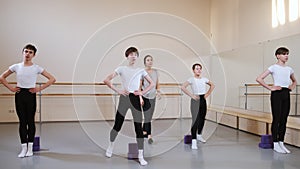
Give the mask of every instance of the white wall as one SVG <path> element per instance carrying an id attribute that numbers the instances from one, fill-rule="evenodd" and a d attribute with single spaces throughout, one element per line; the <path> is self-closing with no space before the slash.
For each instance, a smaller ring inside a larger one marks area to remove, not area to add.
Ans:
<path id="1" fill-rule="evenodd" d="M 20 1 L 16 0 L 2 0 L 0 8 L 0 37 L 1 54 L 0 71 L 4 72 L 11 64 L 22 61 L 21 49 L 28 42 L 36 44 L 38 48 L 38 52 L 35 62 L 44 67 L 56 77 L 58 82 L 99 82 L 117 66 L 124 63 L 125 59 L 123 55 L 125 49 L 132 45 L 139 47 L 142 56 L 149 53 L 154 55 L 155 66 L 161 70 L 161 82 L 182 82 L 192 75 L 190 66 L 195 62 L 201 62 L 205 68 L 205 76 L 209 77 L 217 86 L 211 98 L 211 103 L 239 107 L 243 107 L 243 83 L 255 83 L 255 78 L 271 64 L 275 62 L 273 54 L 276 47 L 282 45 L 288 46 L 291 50 L 291 55 L 289 63 L 295 70 L 296 77 L 299 81 L 300 71 L 296 64 L 300 62 L 297 57 L 300 53 L 297 44 L 299 44 L 300 24 L 299 20 L 275 28 L 271 27 L 271 0 L 158 0 L 148 1 L 132 0 L 120 1 L 114 0 L 110 1 L 56 0 L 51 1 L 37 0 Z M 113 98 L 109 97 L 98 98 L 60 98 L 44 98 L 42 110 L 44 120 L 50 121 L 69 120 L 109 119 L 113 118 Z M 178 117 L 180 111 L 178 106 L 178 97 L 165 100 L 168 104 L 162 101 L 158 107 L 160 113 L 159 117 Z M 3 97 L 1 101 L 0 117 L 1 121 L 17 121 L 15 114 L 7 112 L 14 107 L 13 98 Z M 189 116 L 189 100 L 188 96 L 183 96 L 182 116 Z M 73 92 L 71 87 L 52 87 L 43 92 Z M 112 93 L 105 86 L 100 89 L 82 89 L 86 92 L 98 92 Z M 252 107 L 267 110 L 268 105 L 250 102 Z M 177 92 L 178 88 L 173 89 L 163 89 L 167 92 L 171 90 Z M 9 92 L 1 86 L 1 92 Z M 82 90 L 75 87 L 73 91 Z M 211 38 L 213 45 L 208 44 Z M 14 75 L 9 80 L 14 81 Z M 141 60 L 138 65 L 142 66 Z"/>
<path id="2" fill-rule="evenodd" d="M 182 82 L 192 75 L 190 66 L 196 61 L 202 62 L 209 71 L 209 62 L 210 46 L 208 37 L 210 33 L 210 0 L 159 0 L 146 1 L 134 0 L 119 1 L 115 0 L 110 1 L 102 0 L 55 0 L 51 1 L 41 0 L 30 0 L 26 1 L 14 0 L 2 0 L 0 8 L 0 38 L 1 53 L 0 72 L 4 71 L 12 64 L 22 61 L 21 50 L 26 43 L 37 44 L 38 52 L 34 61 L 56 76 L 57 82 L 101 82 L 107 74 L 112 72 L 117 65 L 124 64 L 125 59 L 124 54 L 125 49 L 130 46 L 137 46 L 141 53 L 141 59 L 146 54 L 153 54 L 155 61 L 155 66 L 162 71 L 161 82 Z M 42 101 L 42 117 L 45 121 L 104 119 L 112 119 L 114 115 L 112 102 L 112 98 L 78 98 L 56 97 L 45 97 Z M 17 121 L 15 114 L 7 112 L 15 106 L 10 98 L 5 97 L 1 103 L 0 117 L 1 121 Z M 170 100 L 166 108 L 161 108 L 167 113 L 159 116 L 167 117 L 178 116 L 179 108 L 172 105 Z M 72 87 L 65 86 L 61 87 L 51 86 L 45 93 L 57 93 L 61 92 L 72 93 Z M 105 87 L 101 87 L 100 91 L 112 92 Z M 95 92 L 95 89 L 86 89 L 86 92 Z M 9 81 L 15 81 L 14 76 L 10 76 Z M 8 93 L 6 89 L 1 88 L 1 92 Z M 174 111 L 176 107 L 176 112 L 172 114 L 167 114 Z M 143 66 L 141 60 L 138 65 Z M 76 86 L 73 91 L 78 91 Z"/>
<path id="3" fill-rule="evenodd" d="M 292 22 L 288 22 L 288 13 L 286 16 L 287 21 L 285 25 L 281 25 L 276 28 L 272 28 L 272 0 L 212 0 L 211 3 L 212 4 L 211 11 L 211 32 L 212 40 L 218 52 L 228 51 L 242 47 L 251 45 L 255 45 L 259 43 L 291 36 L 296 35 L 300 33 L 300 24 L 299 20 Z"/>
<path id="4" fill-rule="evenodd" d="M 274 54 L 276 49 L 280 46 L 287 46 L 290 50 L 290 57 L 288 63 L 295 71 L 295 76 L 299 82 L 300 70 L 297 64 L 300 60 L 299 58 L 300 52 L 298 45 L 300 40 L 300 19 L 293 22 L 288 22 L 284 25 L 281 25 L 276 28 L 272 28 L 272 18 L 271 14 L 272 8 L 272 0 L 212 0 L 211 19 L 212 40 L 216 49 L 216 55 L 219 56 L 224 67 L 224 71 L 226 79 L 226 99 L 225 101 L 227 106 L 239 107 L 244 108 L 245 98 L 244 96 L 245 88 L 243 87 L 245 83 L 256 83 L 255 78 L 276 61 Z M 248 100 L 248 108 L 263 111 L 270 112 L 269 100 L 269 96 L 264 97 L 260 96 L 251 96 Z M 250 89 L 250 92 L 269 92 L 258 87 Z M 293 95 L 291 114 L 294 114 L 295 98 Z M 267 81 L 272 84 L 272 79 L 268 76 Z M 218 72 L 218 69 L 213 68 L 212 72 Z M 218 74 L 215 73 L 215 79 L 218 79 Z M 218 97 L 218 91 L 213 94 Z M 224 78 L 221 74 L 219 77 Z"/>

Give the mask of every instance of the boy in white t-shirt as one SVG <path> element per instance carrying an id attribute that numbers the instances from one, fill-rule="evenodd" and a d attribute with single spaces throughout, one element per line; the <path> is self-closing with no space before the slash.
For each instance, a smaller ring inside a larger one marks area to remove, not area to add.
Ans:
<path id="1" fill-rule="evenodd" d="M 15 104 L 16 110 L 19 120 L 19 132 L 21 143 L 22 150 L 18 156 L 19 158 L 33 156 L 33 143 L 36 129 L 35 124 L 36 100 L 36 93 L 37 93 L 46 88 L 55 82 L 55 78 L 49 73 L 45 70 L 39 66 L 33 63 L 32 60 L 34 58 L 37 51 L 36 47 L 28 43 L 23 49 L 23 62 L 15 64 L 11 66 L 1 75 L 0 80 L 10 91 L 15 93 Z M 40 87 L 36 87 L 36 80 L 39 73 L 48 79 L 48 81 Z M 16 86 L 9 84 L 6 78 L 15 72 L 16 74 L 17 82 Z"/>
<path id="2" fill-rule="evenodd" d="M 120 94 L 119 103 L 115 118 L 114 126 L 110 133 L 110 141 L 109 146 L 106 151 L 106 156 L 110 158 L 113 152 L 114 142 L 122 126 L 128 109 L 131 109 L 134 122 L 137 144 L 138 142 L 138 158 L 141 165 L 147 165 L 147 161 L 144 160 L 143 152 L 144 146 L 144 142 L 142 124 L 142 112 L 141 107 L 143 103 L 142 96 L 154 87 L 154 83 L 150 77 L 144 69 L 135 66 L 136 61 L 139 55 L 138 50 L 134 47 L 130 47 L 124 52 L 128 62 L 128 66 L 120 66 L 116 68 L 114 72 L 107 76 L 104 82 L 107 86 L 119 94 Z M 111 83 L 112 79 L 116 77 L 118 74 L 121 78 L 122 84 L 122 89 L 118 89 Z M 141 81 L 144 77 L 149 83 L 149 86 L 142 91 L 140 89 Z"/>
<path id="3" fill-rule="evenodd" d="M 275 152 L 282 153 L 290 153 L 290 150 L 287 149 L 284 144 L 284 138 L 286 130 L 286 124 L 290 109 L 290 91 L 296 88 L 297 82 L 294 76 L 294 72 L 292 68 L 285 65 L 288 60 L 289 51 L 286 47 L 281 47 L 276 50 L 275 55 L 277 59 L 277 64 L 272 65 L 259 76 L 257 77 L 256 81 L 260 84 L 267 89 L 271 91 L 271 96 L 272 122 L 272 127 L 271 127 L 273 142 L 273 148 Z M 270 73 L 273 77 L 274 85 L 270 86 L 266 84 L 264 80 Z"/>
<path id="4" fill-rule="evenodd" d="M 207 107 L 206 98 L 210 95 L 214 88 L 214 84 L 206 78 L 201 76 L 202 70 L 202 68 L 201 64 L 197 63 L 192 66 L 193 74 L 194 72 L 194 77 L 189 78 L 186 82 L 184 82 L 181 88 L 184 93 L 191 97 L 191 104 L 190 109 L 191 107 L 192 121 L 191 133 L 192 137 L 192 149 L 198 149 L 197 146 L 197 140 L 198 140 L 204 143 L 207 141 L 203 139 L 202 135 L 202 131 L 204 126 L 206 113 L 207 111 Z M 191 93 L 187 88 L 190 84 L 192 91 Z M 206 85 L 210 86 L 208 90 L 206 92 Z"/>

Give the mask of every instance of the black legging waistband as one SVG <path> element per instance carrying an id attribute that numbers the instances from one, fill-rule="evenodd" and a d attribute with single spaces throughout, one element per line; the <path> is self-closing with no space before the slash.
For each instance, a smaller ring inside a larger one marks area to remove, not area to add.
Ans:
<path id="1" fill-rule="evenodd" d="M 284 91 L 286 90 L 291 91 L 291 89 L 284 87 L 283 86 L 281 90 Z"/>
<path id="2" fill-rule="evenodd" d="M 20 88 L 21 91 L 29 91 L 31 89 L 29 88 Z"/>

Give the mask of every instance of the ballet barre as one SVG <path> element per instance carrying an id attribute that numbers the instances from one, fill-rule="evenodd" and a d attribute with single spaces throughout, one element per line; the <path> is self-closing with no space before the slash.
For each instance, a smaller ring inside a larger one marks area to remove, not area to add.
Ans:
<path id="1" fill-rule="evenodd" d="M 44 93 L 41 95 L 46 96 L 64 96 L 68 97 L 75 96 L 114 96 L 117 94 L 103 93 L 87 94 L 70 94 L 54 93 Z M 179 93 L 163 93 L 160 95 L 165 96 L 180 96 L 183 94 Z M 13 96 L 16 94 L 6 93 L 2 93 L 4 94 L 0 94 L 0 96 L 10 96 L 8 97 Z"/>
<path id="2" fill-rule="evenodd" d="M 91 82 L 56 82 L 51 85 L 107 85 L 101 82 L 96 83 L 95 81 L 95 83 Z M 159 83 L 159 86 L 176 86 L 180 87 L 182 85 L 179 83 Z M 9 84 L 17 84 L 17 82 L 9 82 Z M 115 85 L 121 85 L 121 83 L 112 83 Z M 37 82 L 39 83 L 35 83 L 38 84 L 44 84 L 44 82 Z"/>
<path id="3" fill-rule="evenodd" d="M 272 93 L 268 92 L 269 93 L 263 92 L 250 92 L 248 91 L 250 87 L 259 87 L 263 88 L 264 87 L 259 84 L 246 84 L 248 83 L 244 84 L 245 88 L 245 94 L 244 92 L 245 100 L 245 110 L 249 109 L 248 108 L 248 96 L 268 96 Z M 291 93 L 290 94 L 290 95 L 295 97 L 295 115 L 297 115 L 297 111 L 298 97 L 299 93 L 298 92 L 298 88 L 300 85 L 296 85 L 295 90 L 295 92 Z M 271 86 L 274 84 L 269 84 L 267 85 Z"/>
<path id="4" fill-rule="evenodd" d="M 39 116 L 38 120 L 39 124 L 39 136 L 35 138 L 35 143 L 34 145 L 35 151 L 40 151 L 41 144 L 40 143 L 40 138 L 42 138 L 42 124 L 45 122 L 42 118 L 43 114 L 42 113 L 42 98 L 49 97 L 49 98 L 54 97 L 90 97 L 113 97 L 116 101 L 119 94 L 110 90 L 106 91 L 96 91 L 95 89 L 99 86 L 107 88 L 106 84 L 102 83 L 80 82 L 56 82 L 49 87 L 50 91 L 48 89 L 36 93 L 37 97 L 37 104 Z M 180 117 L 182 117 L 182 100 L 181 96 L 183 95 L 180 89 L 181 84 L 175 83 L 160 83 L 160 88 L 171 88 L 171 90 L 166 92 L 162 92 L 160 95 L 163 97 L 179 97 L 180 106 L 179 108 L 180 113 Z M 1 90 L 0 97 L 13 97 L 16 93 L 8 93 L 8 89 L 6 93 L 2 93 L 6 90 Z M 45 82 L 39 82 L 35 85 L 40 88 Z M 78 86 L 81 90 L 79 91 L 74 91 L 73 89 Z M 119 83 L 113 83 L 113 85 L 118 87 L 122 85 Z M 17 85 L 17 82 L 9 82 L 9 84 Z M 63 86 L 58 88 L 56 90 L 55 86 Z M 84 90 L 87 85 L 89 90 Z M 118 105 L 114 105 L 115 111 L 117 110 L 116 106 Z M 82 88 L 79 86 L 85 86 Z M 91 91 L 90 89 L 95 88 Z M 174 92 L 174 88 L 176 89 Z M 62 90 L 64 91 L 59 91 Z M 63 89 L 68 89 L 66 90 Z"/>
<path id="5" fill-rule="evenodd" d="M 117 101 L 117 96 L 119 96 L 119 94 L 110 90 L 106 90 L 102 91 L 100 87 L 107 88 L 106 84 L 102 82 L 95 82 L 97 83 L 91 82 L 55 82 L 55 83 L 45 90 L 42 91 L 38 93 L 37 94 L 38 113 L 40 114 L 39 118 L 39 122 L 41 123 L 43 122 L 42 117 L 42 96 L 43 98 L 54 97 L 72 97 L 76 98 L 83 97 L 113 97 L 115 101 L 116 99 Z M 159 84 L 161 88 L 169 89 L 171 90 L 166 90 L 166 92 L 161 92 L 160 96 L 165 97 L 178 97 L 179 101 L 179 107 L 180 119 L 182 116 L 182 97 L 181 97 L 183 94 L 180 88 L 181 84 L 177 83 L 161 83 Z M 4 91 L 3 89 L 1 93 L 0 91 L 0 97 L 12 97 L 16 94 L 12 93 L 6 93 L 2 92 Z M 38 87 L 40 87 L 45 83 L 43 82 L 40 82 L 36 83 Z M 117 87 L 121 86 L 121 83 L 113 83 L 113 85 Z M 79 87 L 80 91 L 78 92 L 71 89 L 78 87 Z M 15 85 L 18 83 L 14 82 L 9 82 L 9 84 L 13 84 Z M 61 86 L 64 88 L 60 88 L 60 87 L 56 89 L 55 86 Z M 61 91 L 60 90 L 64 89 L 65 86 L 68 91 L 65 90 Z M 117 109 L 116 104 L 114 107 L 115 111 Z M 88 90 L 85 89 L 86 86 L 88 86 Z M 95 91 L 94 89 L 99 88 Z M 100 91 L 96 91 L 99 89 L 101 90 Z M 93 91 L 89 90 L 92 89 Z M 83 86 L 83 88 L 80 87 Z"/>

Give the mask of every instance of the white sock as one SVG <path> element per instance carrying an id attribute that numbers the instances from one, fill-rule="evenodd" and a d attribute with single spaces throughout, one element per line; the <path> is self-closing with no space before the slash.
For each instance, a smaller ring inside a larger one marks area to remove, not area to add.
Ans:
<path id="1" fill-rule="evenodd" d="M 288 152 L 288 154 L 292 152 L 286 148 L 283 142 L 280 141 L 279 144 L 282 150 L 283 149 L 287 154 Z"/>
<path id="2" fill-rule="evenodd" d="M 28 157 L 33 156 L 33 142 L 29 142 L 28 145 L 27 152 L 25 156 Z"/>
<path id="3" fill-rule="evenodd" d="M 20 158 L 26 157 L 25 156 L 27 152 L 27 143 L 23 143 L 25 144 L 21 144 L 21 145 L 22 150 L 21 151 L 18 155 L 19 159 Z"/>
<path id="4" fill-rule="evenodd" d="M 106 151 L 106 157 L 110 157 L 108 158 L 112 157 L 113 150 L 114 146 L 114 142 L 110 142 L 108 147 Z"/>
<path id="5" fill-rule="evenodd" d="M 196 139 L 192 139 L 192 144 L 191 148 L 194 149 L 198 149 L 197 144 L 197 140 Z"/>
<path id="6" fill-rule="evenodd" d="M 141 166 L 142 165 L 143 166 L 148 164 L 148 162 L 144 160 L 144 157 L 143 152 L 145 152 L 141 149 L 139 149 L 138 152 L 138 158 Z"/>
<path id="7" fill-rule="evenodd" d="M 273 145 L 274 145 L 273 150 L 279 153 L 284 153 L 282 154 L 286 153 L 280 146 L 278 142 L 274 142 Z"/>
<path id="8" fill-rule="evenodd" d="M 201 141 L 201 142 L 205 143 L 206 141 L 202 136 L 201 134 L 197 134 L 197 140 Z"/>

